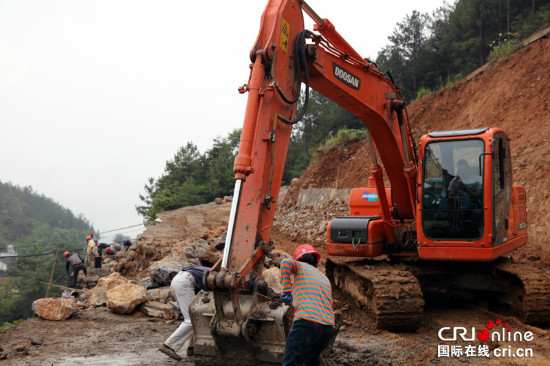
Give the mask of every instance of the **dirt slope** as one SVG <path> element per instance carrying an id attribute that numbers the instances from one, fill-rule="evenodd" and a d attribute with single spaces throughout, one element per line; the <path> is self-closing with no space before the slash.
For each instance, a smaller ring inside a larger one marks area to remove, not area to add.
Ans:
<path id="1" fill-rule="evenodd" d="M 550 180 L 550 72 L 550 38 L 540 40 L 517 52 L 509 59 L 468 80 L 457 84 L 440 92 L 424 97 L 410 106 L 409 114 L 417 138 L 427 131 L 495 126 L 500 127 L 507 131 L 511 139 L 513 174 L 513 182 L 526 186 L 528 197 L 527 207 L 529 224 L 529 245 L 532 249 L 539 248 L 544 251 L 545 260 L 548 260 L 550 244 L 550 199 L 548 191 Z"/>
<path id="2" fill-rule="evenodd" d="M 546 37 L 517 52 L 510 58 L 465 81 L 460 82 L 444 90 L 425 96 L 408 107 L 408 111 L 414 136 L 418 142 L 423 134 L 437 130 L 462 129 L 489 126 L 500 127 L 507 131 L 512 140 L 513 181 L 526 187 L 528 195 L 529 244 L 517 252 L 524 257 L 543 257 L 544 261 L 550 263 L 550 199 L 548 191 L 550 180 L 550 146 L 548 141 L 550 136 L 550 40 Z M 308 167 L 298 183 L 300 188 L 317 188 L 322 187 L 351 188 L 366 185 L 369 174 L 370 162 L 368 147 L 364 140 L 334 147 Z M 297 195 L 291 188 L 291 195 Z"/>

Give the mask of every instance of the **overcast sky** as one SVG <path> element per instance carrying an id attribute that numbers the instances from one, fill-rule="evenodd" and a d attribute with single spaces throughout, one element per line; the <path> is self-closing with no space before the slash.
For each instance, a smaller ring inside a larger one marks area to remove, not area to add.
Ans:
<path id="1" fill-rule="evenodd" d="M 162 175 L 166 161 L 171 159 L 180 147 L 191 141 L 204 153 L 212 144 L 213 139 L 242 126 L 247 96 L 237 93 L 237 87 L 247 82 L 249 74 L 249 52 L 256 38 L 266 0 L 219 1 L 57 0 L 0 0 L 0 180 L 22 186 L 32 186 L 36 192 L 50 197 L 77 215 L 81 213 L 101 232 L 138 224 L 143 220 L 134 210 L 148 178 Z M 443 4 L 443 0 L 396 0 L 389 2 L 358 0 L 311 0 L 307 2 L 321 17 L 330 19 L 337 29 L 362 56 L 375 59 L 379 50 L 386 45 L 395 25 L 414 10 L 430 13 Z M 133 238 L 144 230 L 137 227 L 118 231 Z M 306 15 L 306 28 L 312 29 L 312 23 Z"/>

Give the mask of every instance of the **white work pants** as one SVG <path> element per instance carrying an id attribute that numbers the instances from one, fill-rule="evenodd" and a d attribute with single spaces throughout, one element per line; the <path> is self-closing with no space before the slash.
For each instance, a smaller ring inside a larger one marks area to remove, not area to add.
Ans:
<path id="1" fill-rule="evenodd" d="M 189 306 L 195 297 L 194 286 L 195 281 L 193 276 L 190 273 L 181 271 L 175 276 L 171 282 L 171 293 L 175 298 L 184 318 L 184 320 L 176 330 L 164 343 L 177 352 L 189 338 L 192 334 L 192 324 L 189 315 Z"/>

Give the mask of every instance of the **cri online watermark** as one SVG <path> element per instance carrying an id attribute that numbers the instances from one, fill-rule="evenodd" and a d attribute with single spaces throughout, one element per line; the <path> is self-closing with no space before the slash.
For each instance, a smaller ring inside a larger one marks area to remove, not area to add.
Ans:
<path id="1" fill-rule="evenodd" d="M 493 321 L 489 321 L 485 323 L 486 329 L 477 330 L 473 326 L 470 331 L 464 327 L 443 327 L 438 332 L 438 338 L 446 343 L 438 345 L 438 352 L 437 357 L 491 357 L 501 358 L 508 357 L 529 358 L 533 357 L 533 348 L 515 347 L 515 343 L 531 342 L 535 338 L 531 331 L 522 332 L 516 331 L 513 333 L 508 323 L 500 319 Z M 458 341 L 471 342 L 475 342 L 477 339 L 481 344 L 454 345 L 449 343 Z M 499 347 L 491 349 L 488 344 L 482 343 L 489 341 L 504 344 Z"/>

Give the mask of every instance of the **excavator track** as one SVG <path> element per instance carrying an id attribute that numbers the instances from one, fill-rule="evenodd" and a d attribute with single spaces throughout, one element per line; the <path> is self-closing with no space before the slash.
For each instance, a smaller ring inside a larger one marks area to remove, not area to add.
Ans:
<path id="1" fill-rule="evenodd" d="M 534 267 L 530 267 L 527 271 L 525 264 L 521 264 L 513 263 L 509 260 L 505 260 L 495 264 L 495 275 L 498 277 L 503 277 L 508 280 L 503 282 L 507 288 L 507 294 L 498 299 L 508 304 L 512 309 L 525 323 L 532 324 L 550 324 L 550 274 L 547 269 Z"/>
<path id="2" fill-rule="evenodd" d="M 421 324 L 423 316 L 424 302 L 420 286 L 415 276 L 410 272 L 406 270 L 388 268 L 384 266 L 377 266 L 367 261 L 344 261 L 328 259 L 326 266 L 327 275 L 335 287 L 344 291 L 366 307 L 374 320 L 378 329 L 415 331 Z"/>

